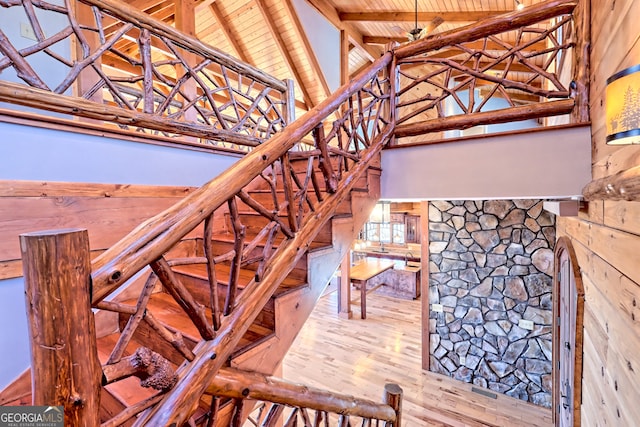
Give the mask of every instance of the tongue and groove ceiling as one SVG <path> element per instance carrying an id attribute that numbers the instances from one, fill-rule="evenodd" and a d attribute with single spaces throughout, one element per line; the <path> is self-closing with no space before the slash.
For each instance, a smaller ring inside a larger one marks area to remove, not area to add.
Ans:
<path id="1" fill-rule="evenodd" d="M 406 42 L 408 32 L 415 28 L 414 0 L 409 0 L 176 0 L 130 0 L 128 4 L 144 11 L 163 21 L 197 37 L 203 41 L 251 64 L 280 79 L 291 79 L 295 81 L 298 112 L 312 108 L 330 94 L 332 84 L 326 77 L 309 36 L 319 28 L 314 24 L 311 29 L 300 13 L 301 4 L 320 13 L 338 30 L 343 30 L 348 42 L 348 74 L 353 75 L 366 66 L 383 52 L 385 44 L 392 41 Z M 512 11 L 516 8 L 516 0 L 418 0 L 418 27 L 430 29 L 432 34 L 457 28 L 491 16 Z M 523 82 L 529 77 L 525 66 L 520 71 L 516 68 L 512 69 Z M 323 66 L 339 68 L 340 47 L 338 42 L 335 57 L 336 63 Z M 527 7 L 539 0 L 521 0 Z M 444 56 L 455 54 L 444 50 L 438 53 Z M 503 50 L 501 45 L 486 48 Z"/>

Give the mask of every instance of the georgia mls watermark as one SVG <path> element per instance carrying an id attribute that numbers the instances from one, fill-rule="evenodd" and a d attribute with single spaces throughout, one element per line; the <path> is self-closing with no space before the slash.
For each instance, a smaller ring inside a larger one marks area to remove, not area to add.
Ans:
<path id="1" fill-rule="evenodd" d="M 62 406 L 0 406 L 0 427 L 64 427 L 64 414 Z"/>

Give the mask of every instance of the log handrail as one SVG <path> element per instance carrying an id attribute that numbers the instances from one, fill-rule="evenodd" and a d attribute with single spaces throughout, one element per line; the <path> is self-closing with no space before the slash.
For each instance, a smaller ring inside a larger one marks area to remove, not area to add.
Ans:
<path id="1" fill-rule="evenodd" d="M 127 21 L 139 23 L 141 27 L 157 32 L 170 39 L 175 43 L 205 58 L 212 58 L 217 62 L 225 65 L 231 70 L 250 77 L 266 86 L 271 87 L 283 93 L 288 89 L 286 83 L 245 62 L 240 61 L 232 56 L 209 45 L 204 43 L 198 39 L 156 19 L 145 13 L 118 0 L 78 0 L 83 3 L 94 6 L 107 11 L 114 16 Z"/>
<path id="2" fill-rule="evenodd" d="M 237 399 L 249 399 L 270 402 L 294 407 L 382 421 L 394 423 L 396 419 L 396 414 L 393 407 L 386 404 L 295 383 L 275 377 L 231 368 L 221 368 L 215 378 L 207 388 L 205 393 L 209 394 Z"/>
<path id="3" fill-rule="evenodd" d="M 510 31 L 572 10 L 576 1 L 557 0 L 476 24 L 388 51 L 324 101 L 262 143 L 255 141 L 256 148 L 230 168 L 190 194 L 177 204 L 143 223 L 91 262 L 92 306 L 132 315 L 103 370 L 107 372 L 123 372 L 123 352 L 137 328 L 142 322 L 176 349 L 177 380 L 175 385 L 117 415 L 104 425 L 120 424 L 139 414 L 133 425 L 180 425 L 188 421 L 203 395 L 269 299 L 308 250 L 313 240 L 392 136 L 415 134 L 416 128 L 396 126 L 403 121 L 394 107 L 404 105 L 396 98 L 406 91 L 396 81 L 398 65 L 451 43 L 490 36 L 497 31 Z M 0 101 L 22 96 L 25 104 L 34 106 L 38 99 L 46 100 L 48 106 L 68 113 L 111 120 L 117 123 L 138 125 L 148 119 L 154 103 L 172 105 L 171 96 L 155 98 L 150 86 L 144 89 L 146 100 L 141 113 L 139 108 L 121 108 L 51 93 L 5 43 L 0 35 L 0 50 L 16 58 L 17 67 L 37 88 L 0 82 Z M 126 21 L 135 21 L 142 33 L 141 50 L 150 50 L 149 31 L 153 31 L 179 57 L 176 46 L 193 54 L 208 48 L 196 40 L 182 39 L 179 32 L 113 0 L 79 0 Z M 199 336 L 194 348 L 187 347 L 180 331 L 170 331 L 146 307 L 157 279 L 190 318 Z M 172 272 L 172 266 L 181 263 L 205 263 L 210 284 L 211 316 Z M 165 260 L 165 254 L 201 224 L 204 228 L 204 257 L 190 260 Z M 248 137 L 236 135 L 220 121 L 220 127 L 212 130 L 205 125 L 172 121 L 163 119 L 164 130 L 189 135 L 208 135 L 235 143 Z M 134 307 L 105 299 L 148 265 L 154 270 Z M 235 243 L 221 255 L 210 247 L 216 219 L 222 216 L 229 226 L 228 235 Z M 263 179 L 269 184 L 275 210 L 268 209 L 249 194 L 245 188 L 255 179 Z M 268 222 L 250 242 L 239 209 L 239 203 Z M 230 262 L 227 293 L 223 309 L 218 297 L 218 285 L 223 279 L 216 272 L 215 265 L 221 261 Z M 183 96 L 183 114 L 201 107 L 180 90 L 181 77 L 172 84 L 165 75 L 160 77 L 173 94 Z M 573 109 L 573 99 L 545 104 L 537 113 L 559 114 Z M 397 427 L 400 423 L 399 387 L 391 387 L 388 398 L 396 419 L 387 421 Z M 250 264 L 256 265 L 254 277 L 240 290 L 240 267 Z M 488 113 L 465 110 L 469 120 L 491 120 L 504 112 Z M 213 93 L 205 88 L 202 96 L 214 105 L 211 115 L 221 120 L 223 115 L 212 101 Z M 171 65 L 186 68 L 193 75 L 199 68 L 180 58 Z M 289 160 L 294 157 L 306 160 L 306 171 L 296 171 Z M 275 113 L 279 120 L 288 121 L 292 112 L 289 104 L 286 111 Z M 303 140 L 310 141 L 308 151 L 292 153 Z M 556 78 L 541 68 L 535 71 L 556 85 Z M 543 95 L 565 97 L 569 93 L 558 88 Z M 283 185 L 286 200 L 278 202 L 276 185 Z M 521 107 L 511 109 L 517 118 L 530 113 Z M 475 79 L 483 70 L 477 66 L 467 70 Z M 426 98 L 434 108 L 440 108 L 440 98 Z M 19 4 L 20 0 L 0 0 L 0 6 Z M 115 29 L 116 34 L 134 26 L 130 23 Z M 520 54 L 520 48 L 514 48 L 508 63 Z M 261 91 L 248 111 L 266 94 Z M 316 176 L 316 171 L 324 177 L 324 189 Z M 418 131 L 432 130 L 433 121 Z M 228 77 L 224 70 L 218 78 L 227 81 Z M 453 126 L 454 118 L 439 125 Z M 417 78 L 410 86 L 427 80 Z M 142 62 L 152 62 L 148 55 Z M 238 73 L 252 72 L 242 68 Z"/>
<path id="4" fill-rule="evenodd" d="M 255 149 L 252 154 L 241 159 L 233 166 L 189 195 L 184 199 L 162 213 L 146 221 L 94 260 L 92 264 L 92 275 L 94 288 L 93 303 L 97 303 L 152 261 L 158 258 L 203 221 L 215 210 L 228 200 L 230 196 L 237 193 L 271 164 L 276 159 L 281 157 L 325 118 L 334 113 L 340 105 L 361 88 L 390 63 L 392 53 L 386 53 L 373 64 L 332 95 L 269 140 L 268 144 L 263 144 Z"/>
<path id="5" fill-rule="evenodd" d="M 394 54 L 398 60 L 436 50 L 459 43 L 472 41 L 495 34 L 508 31 L 533 24 L 561 15 L 571 13 L 579 2 L 575 0 L 552 0 L 531 5 L 520 11 L 516 11 L 493 17 L 484 19 L 462 28 L 454 29 L 409 43 L 395 49 Z"/>
<path id="6" fill-rule="evenodd" d="M 188 136 L 200 138 L 202 143 L 209 145 L 235 144 L 240 151 L 247 151 L 284 128 L 293 117 L 295 98 L 290 81 L 283 81 L 210 46 L 191 36 L 137 9 L 117 0 L 76 0 L 81 7 L 76 8 L 72 2 L 57 5 L 46 2 L 29 2 L 23 9 L 34 32 L 35 42 L 23 49 L 0 29 L 0 71 L 11 67 L 26 85 L 0 81 L 1 101 L 65 114 L 99 120 L 139 132 L 157 132 L 173 138 Z M 43 32 L 49 13 L 64 17 L 64 27 L 53 34 Z M 52 46 L 63 41 L 77 47 L 71 59 L 56 53 Z M 22 0 L 0 0 L 0 8 L 22 7 Z M 81 98 L 70 96 L 71 89 Z M 50 70 L 64 70 L 61 75 Z M 49 63 L 40 61 L 47 55 Z M 114 67 L 122 72 L 111 72 Z"/>
<path id="7" fill-rule="evenodd" d="M 586 201 L 603 200 L 615 200 L 640 201 L 640 166 L 635 166 L 617 173 L 613 175 L 594 180 L 589 183 L 583 188 L 582 193 Z"/>

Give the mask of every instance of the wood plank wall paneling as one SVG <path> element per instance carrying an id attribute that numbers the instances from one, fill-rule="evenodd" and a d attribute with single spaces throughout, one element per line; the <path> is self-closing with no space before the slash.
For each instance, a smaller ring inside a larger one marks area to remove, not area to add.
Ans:
<path id="1" fill-rule="evenodd" d="M 636 162 L 640 152 L 640 147 L 619 147 L 606 145 L 605 140 L 606 135 L 605 116 L 606 101 L 605 97 L 606 81 L 613 74 L 630 66 L 640 63 L 640 36 L 637 25 L 637 18 L 640 14 L 640 2 L 632 0 L 626 0 L 611 2 L 592 1 L 592 17 L 591 80 L 590 105 L 593 140 L 598 142 L 594 145 L 593 154 L 593 161 L 600 167 L 594 167 L 594 179 L 612 174 L 610 156 L 615 156 L 617 151 L 624 150 L 624 158 L 636 155 Z"/>
<path id="2" fill-rule="evenodd" d="M 0 280 L 22 276 L 22 270 L 18 234 L 39 230 L 79 227 L 88 229 L 92 256 L 96 256 L 145 220 L 169 207 L 191 192 L 193 188 L 185 187 L 109 184 L 55 182 L 28 181 L 0 181 Z"/>
<path id="3" fill-rule="evenodd" d="M 593 206 L 596 212 L 578 219 L 560 219 L 558 229 L 558 235 L 568 235 L 573 241 L 585 286 L 585 329 L 582 421 L 583 425 L 634 425 L 635 420 L 640 419 L 640 407 L 636 404 L 640 393 L 640 271 L 638 264 L 638 248 L 640 244 L 639 216 L 640 202 L 613 202 L 605 201 Z"/>
<path id="4" fill-rule="evenodd" d="M 585 288 L 584 348 L 582 425 L 637 425 L 640 413 L 640 279 L 640 202 L 612 201 L 597 200 L 588 203 L 588 209 L 575 218 L 559 218 L 557 235 L 571 237 L 577 255 Z M 590 112 L 592 125 L 592 173 L 594 179 L 605 177 L 640 164 L 640 146 L 607 146 L 606 141 L 605 98 L 606 80 L 616 72 L 640 62 L 640 32 L 637 25 L 637 18 L 640 14 L 640 0 L 619 0 L 615 2 L 601 2 L 591 0 L 592 11 Z"/>

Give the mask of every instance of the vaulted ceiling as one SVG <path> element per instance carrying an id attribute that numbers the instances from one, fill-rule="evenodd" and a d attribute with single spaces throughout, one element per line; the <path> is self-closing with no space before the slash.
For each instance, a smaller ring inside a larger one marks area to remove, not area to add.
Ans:
<path id="1" fill-rule="evenodd" d="M 339 57 L 348 67 L 341 67 L 340 76 L 343 82 L 381 55 L 387 42 L 408 42 L 408 34 L 416 27 L 415 0 L 128 0 L 129 4 L 190 34 L 213 46 L 247 62 L 280 79 L 291 79 L 295 81 L 297 105 L 299 111 L 309 109 L 324 99 L 332 89 L 321 64 L 321 60 L 312 46 L 310 35 L 319 28 L 302 19 L 301 8 L 312 9 L 321 14 L 340 34 L 333 67 L 340 67 Z M 478 20 L 514 10 L 518 2 L 514 0 L 418 0 L 417 27 L 433 34 L 466 25 Z M 437 53 L 445 57 L 455 55 L 455 51 Z M 526 6 L 540 0 L 520 0 Z M 496 50 L 505 49 L 497 44 Z"/>

